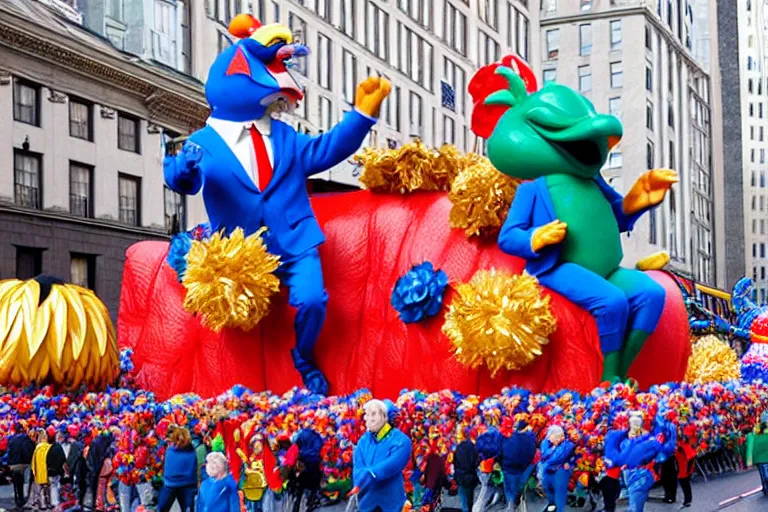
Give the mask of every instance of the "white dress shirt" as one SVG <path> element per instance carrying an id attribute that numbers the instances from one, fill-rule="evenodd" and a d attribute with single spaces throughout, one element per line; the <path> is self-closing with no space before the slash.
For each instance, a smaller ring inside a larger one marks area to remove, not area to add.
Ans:
<path id="1" fill-rule="evenodd" d="M 270 138 L 271 132 L 271 117 L 265 116 L 264 118 L 248 122 L 235 122 L 209 117 L 207 122 L 222 138 L 240 162 L 246 173 L 250 176 L 257 188 L 262 189 L 259 180 L 259 175 L 254 147 L 249 128 L 254 124 L 263 137 L 269 159 L 270 165 L 274 165 L 273 149 Z"/>

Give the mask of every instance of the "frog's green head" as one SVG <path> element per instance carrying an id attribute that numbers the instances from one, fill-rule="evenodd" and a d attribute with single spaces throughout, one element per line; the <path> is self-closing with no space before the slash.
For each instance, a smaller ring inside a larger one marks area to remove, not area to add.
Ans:
<path id="1" fill-rule="evenodd" d="M 496 168 L 505 174 L 522 179 L 532 179 L 556 173 L 567 173 L 586 178 L 597 176 L 606 160 L 610 149 L 618 143 L 622 135 L 622 125 L 615 116 L 598 114 L 589 100 L 569 87 L 552 83 L 548 84 L 540 90 L 529 94 L 524 79 L 509 66 L 497 66 L 494 73 L 506 79 L 508 87 L 491 93 L 475 106 L 490 106 L 502 112 L 488 136 L 487 146 L 489 159 Z"/>

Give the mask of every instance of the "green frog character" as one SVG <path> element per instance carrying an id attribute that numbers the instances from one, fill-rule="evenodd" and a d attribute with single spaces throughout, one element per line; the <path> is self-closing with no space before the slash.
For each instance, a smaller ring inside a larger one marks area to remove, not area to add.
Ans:
<path id="1" fill-rule="evenodd" d="M 657 169 L 643 174 L 624 198 L 606 183 L 600 173 L 610 151 L 622 138 L 622 125 L 615 116 L 598 114 L 589 100 L 570 88 L 550 82 L 537 92 L 531 71 L 518 59 L 506 58 L 502 63 L 481 69 L 469 84 L 476 110 L 473 114 L 473 131 L 487 139 L 488 156 L 495 167 L 503 173 L 526 181 L 519 186 L 497 242 L 503 251 L 527 260 L 526 270 L 543 284 L 591 313 L 596 320 L 604 361 L 603 378 L 607 380 L 623 379 L 647 338 L 656 328 L 664 306 L 666 290 L 643 272 L 620 267 L 623 256 L 620 233 L 631 231 L 639 217 L 661 203 L 672 184 L 679 180 L 673 170 Z M 506 83 L 498 87 L 499 75 Z"/>

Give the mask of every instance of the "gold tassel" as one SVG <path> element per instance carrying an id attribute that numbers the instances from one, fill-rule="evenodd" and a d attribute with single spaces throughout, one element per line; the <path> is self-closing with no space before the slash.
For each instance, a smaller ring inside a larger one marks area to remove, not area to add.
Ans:
<path id="1" fill-rule="evenodd" d="M 697 340 L 693 345 L 685 377 L 686 381 L 692 383 L 724 382 L 730 380 L 739 379 L 741 375 L 740 361 L 734 350 L 724 341 L 714 335 L 707 335 Z"/>
<path id="2" fill-rule="evenodd" d="M 505 175 L 495 169 L 487 158 L 475 154 L 471 159 L 471 164 L 466 166 L 454 180 L 450 191 L 449 198 L 453 204 L 449 218 L 451 227 L 463 229 L 467 237 L 477 235 L 484 236 L 495 235 L 504 223 L 517 188 L 520 181 Z"/>
<path id="3" fill-rule="evenodd" d="M 279 266 L 279 257 L 269 253 L 261 238 L 264 228 L 245 238 L 242 228 L 237 228 L 227 238 L 221 233 L 214 233 L 210 239 L 202 241 L 193 241 L 187 256 L 187 269 L 182 281 L 187 291 L 183 306 L 187 311 L 202 315 L 202 324 L 216 332 L 225 327 L 239 328 L 246 331 L 256 326 L 269 312 L 271 296 L 279 291 L 280 280 L 273 274 Z"/>
<path id="4" fill-rule="evenodd" d="M 550 311 L 550 298 L 542 295 L 537 279 L 529 274 L 515 275 L 493 269 L 477 271 L 469 283 L 459 285 L 456 289 L 457 293 L 451 304 L 442 331 L 453 343 L 457 360 L 462 364 L 471 368 L 476 368 L 484 364 L 490 370 L 492 378 L 500 369 L 515 370 L 525 367 L 542 354 L 542 346 L 548 344 L 548 338 L 556 329 L 556 320 Z"/>
<path id="5" fill-rule="evenodd" d="M 93 291 L 71 284 L 53 284 L 47 297 L 38 307 L 40 288 L 38 281 L 31 279 L 26 281 L 8 280 L 0 282 L 0 385 L 26 386 L 30 384 L 52 384 L 74 390 L 84 384 L 90 389 L 100 389 L 114 382 L 119 373 L 119 357 L 115 329 L 106 306 L 96 296 Z"/>

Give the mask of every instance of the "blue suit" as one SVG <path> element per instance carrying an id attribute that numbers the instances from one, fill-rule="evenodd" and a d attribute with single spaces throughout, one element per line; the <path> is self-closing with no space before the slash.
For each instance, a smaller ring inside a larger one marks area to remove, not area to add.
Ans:
<path id="1" fill-rule="evenodd" d="M 313 138 L 298 132 L 283 122 L 272 120 L 271 142 L 273 151 L 273 175 L 265 190 L 259 190 L 228 145 L 212 127 L 208 126 L 192 134 L 179 155 L 165 160 L 164 167 L 165 180 L 169 188 L 179 193 L 193 195 L 201 190 L 213 232 L 224 230 L 227 234 L 240 226 L 248 236 L 266 225 L 268 230 L 263 236 L 269 251 L 281 257 L 281 266 L 277 273 L 281 280 L 289 289 L 289 303 L 298 310 L 295 319 L 296 345 L 293 356 L 296 367 L 312 391 L 327 394 L 327 383 L 313 362 L 313 349 L 325 320 L 327 297 L 323 284 L 321 264 L 317 248 L 325 239 L 311 208 L 306 186 L 307 178 L 334 166 L 350 156 L 359 148 L 375 120 L 354 111 L 327 133 Z"/>
<path id="2" fill-rule="evenodd" d="M 537 474 L 549 503 L 556 505 L 557 512 L 564 512 L 566 508 L 569 482 L 573 469 L 573 460 L 575 453 L 575 444 L 565 439 L 559 445 L 554 445 L 546 438 L 541 445 L 541 458 L 538 464 Z"/>
<path id="3" fill-rule="evenodd" d="M 606 279 L 574 263 L 561 262 L 561 246 L 557 244 L 548 246 L 537 253 L 533 251 L 532 240 L 535 230 L 558 219 L 544 176 L 531 182 L 522 183 L 518 188 L 509 213 L 499 235 L 498 242 L 502 251 L 527 259 L 526 271 L 537 278 L 541 284 L 563 295 L 576 304 L 591 313 L 596 321 L 603 354 L 621 350 L 626 335 L 629 330 L 639 330 L 650 334 L 655 330 L 663 309 L 665 297 L 665 290 L 645 273 L 619 268 Z M 645 210 L 629 215 L 623 213 L 622 198 L 599 174 L 594 180 L 609 203 L 616 218 L 620 232 L 630 232 Z"/>
<path id="4" fill-rule="evenodd" d="M 363 435 L 355 448 L 353 456 L 353 485 L 359 488 L 358 507 L 360 512 L 373 512 L 379 509 L 383 512 L 401 512 L 406 500 L 403 471 L 409 462 L 412 448 L 410 439 L 403 433 L 397 429 L 393 429 L 382 439 L 377 441 L 376 434 L 367 432 Z"/>

